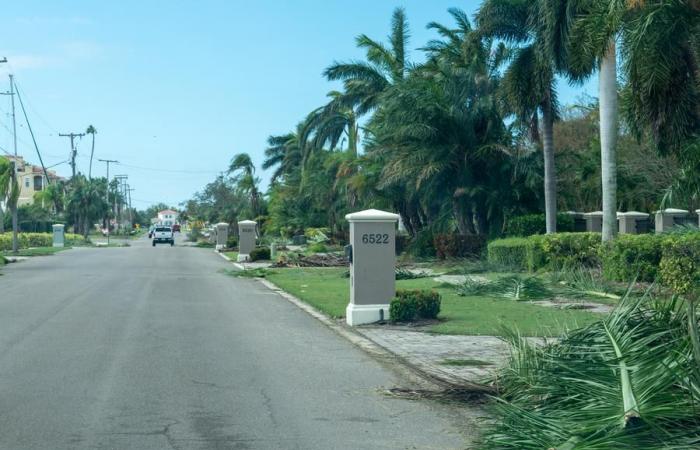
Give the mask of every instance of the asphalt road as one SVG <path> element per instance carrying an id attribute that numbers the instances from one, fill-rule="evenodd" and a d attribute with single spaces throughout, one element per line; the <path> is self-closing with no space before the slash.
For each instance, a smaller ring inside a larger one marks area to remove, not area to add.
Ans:
<path id="1" fill-rule="evenodd" d="M 378 392 L 382 387 L 409 386 L 412 382 L 386 364 L 372 358 L 293 305 L 253 280 L 232 278 L 221 271 L 232 266 L 209 250 L 165 245 L 152 248 L 144 238 L 128 248 L 75 249 L 6 266 L 0 277 L 0 449 L 283 449 L 464 448 L 463 423 L 457 410 L 444 404 L 390 398 Z"/>

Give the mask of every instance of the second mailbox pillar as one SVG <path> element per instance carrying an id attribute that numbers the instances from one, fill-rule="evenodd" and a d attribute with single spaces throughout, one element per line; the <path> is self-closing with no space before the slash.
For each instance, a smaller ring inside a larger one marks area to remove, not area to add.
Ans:
<path id="1" fill-rule="evenodd" d="M 61 224 L 55 224 L 52 226 L 53 234 L 53 247 L 64 247 L 65 243 L 65 225 Z"/>
<path id="2" fill-rule="evenodd" d="M 222 223 L 216 223 L 216 244 L 215 248 L 218 250 L 225 248 L 227 243 L 228 237 L 228 227 L 229 229 L 228 223 Z"/>
<path id="3" fill-rule="evenodd" d="M 239 252 L 237 260 L 239 262 L 244 262 L 249 260 L 251 251 L 255 248 L 257 233 L 257 224 L 255 221 L 246 220 L 238 222 L 239 234 Z"/>
<path id="4" fill-rule="evenodd" d="M 388 212 L 371 209 L 346 215 L 346 219 L 350 225 L 350 242 L 352 246 L 350 270 L 350 302 L 346 309 L 346 321 L 351 326 L 376 322 L 382 319 L 389 319 L 389 305 L 391 300 L 395 295 L 395 231 L 399 216 Z"/>

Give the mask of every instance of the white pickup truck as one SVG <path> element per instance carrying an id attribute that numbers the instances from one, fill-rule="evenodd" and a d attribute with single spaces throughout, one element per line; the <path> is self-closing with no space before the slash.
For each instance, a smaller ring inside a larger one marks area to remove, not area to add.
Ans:
<path id="1" fill-rule="evenodd" d="M 159 243 L 169 243 L 172 247 L 174 244 L 174 234 L 172 228 L 168 226 L 156 226 L 156 227 L 153 233 L 152 244 L 154 247 Z"/>

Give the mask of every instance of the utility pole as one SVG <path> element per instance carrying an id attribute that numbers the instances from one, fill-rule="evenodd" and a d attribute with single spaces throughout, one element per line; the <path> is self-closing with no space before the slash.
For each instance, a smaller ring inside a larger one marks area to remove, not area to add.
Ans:
<path id="1" fill-rule="evenodd" d="M 70 164 L 72 169 L 72 177 L 75 177 L 76 173 L 76 166 L 75 159 L 77 155 L 77 151 L 74 144 L 74 139 L 77 137 L 81 137 L 85 136 L 85 133 L 59 133 L 59 137 L 69 137 L 71 146 L 71 160 Z"/>
<path id="2" fill-rule="evenodd" d="M 118 189 L 121 197 L 118 201 L 117 210 L 119 214 L 119 223 L 123 224 L 124 215 L 123 204 L 126 197 L 126 180 L 128 179 L 128 175 L 121 174 L 123 175 L 116 175 L 113 177 L 119 181 Z"/>
<path id="3" fill-rule="evenodd" d="M 132 230 L 134 226 L 133 219 L 133 210 L 131 200 L 131 192 L 135 190 L 134 188 L 130 188 L 127 184 L 128 201 L 130 226 Z"/>
<path id="4" fill-rule="evenodd" d="M 16 121 L 14 95 L 15 95 L 14 86 L 14 79 L 13 74 L 9 74 L 10 87 L 10 91 L 2 94 L 5 95 L 10 95 L 11 99 L 13 130 L 14 159 L 12 163 L 12 183 L 13 189 L 17 184 L 17 162 L 18 158 L 17 151 L 17 144 Z M 12 249 L 13 253 L 18 253 L 18 227 L 17 204 L 10 204 L 10 207 L 12 215 L 12 226 L 13 230 Z M 8 59 L 4 58 L 1 62 L 6 63 Z"/>
<path id="5" fill-rule="evenodd" d="M 107 163 L 106 164 L 107 174 L 107 204 L 110 205 L 109 192 L 109 167 L 110 163 L 118 163 L 118 161 L 114 160 L 98 159 L 98 161 Z M 107 244 L 109 247 L 110 239 L 110 224 L 109 215 L 108 213 L 107 222 Z"/>

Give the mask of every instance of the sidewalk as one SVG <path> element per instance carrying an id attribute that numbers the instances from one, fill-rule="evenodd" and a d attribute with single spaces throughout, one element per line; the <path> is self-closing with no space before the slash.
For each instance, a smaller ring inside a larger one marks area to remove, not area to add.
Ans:
<path id="1" fill-rule="evenodd" d="M 357 327 L 350 327 L 342 320 L 332 319 L 316 309 L 265 279 L 259 278 L 260 282 L 268 288 L 276 292 L 363 349 L 372 352 L 372 347 L 377 347 L 413 369 L 442 383 L 453 387 L 481 385 L 489 375 L 505 362 L 508 355 L 508 345 L 495 336 L 475 336 L 437 335 L 419 331 L 406 327 L 387 325 L 369 325 Z"/>
<path id="2" fill-rule="evenodd" d="M 364 336 L 432 376 L 450 384 L 480 384 L 500 366 L 504 363 L 508 355 L 508 345 L 495 336 L 473 336 L 439 335 L 410 330 L 403 330 L 377 325 L 357 327 L 353 330 Z"/>

